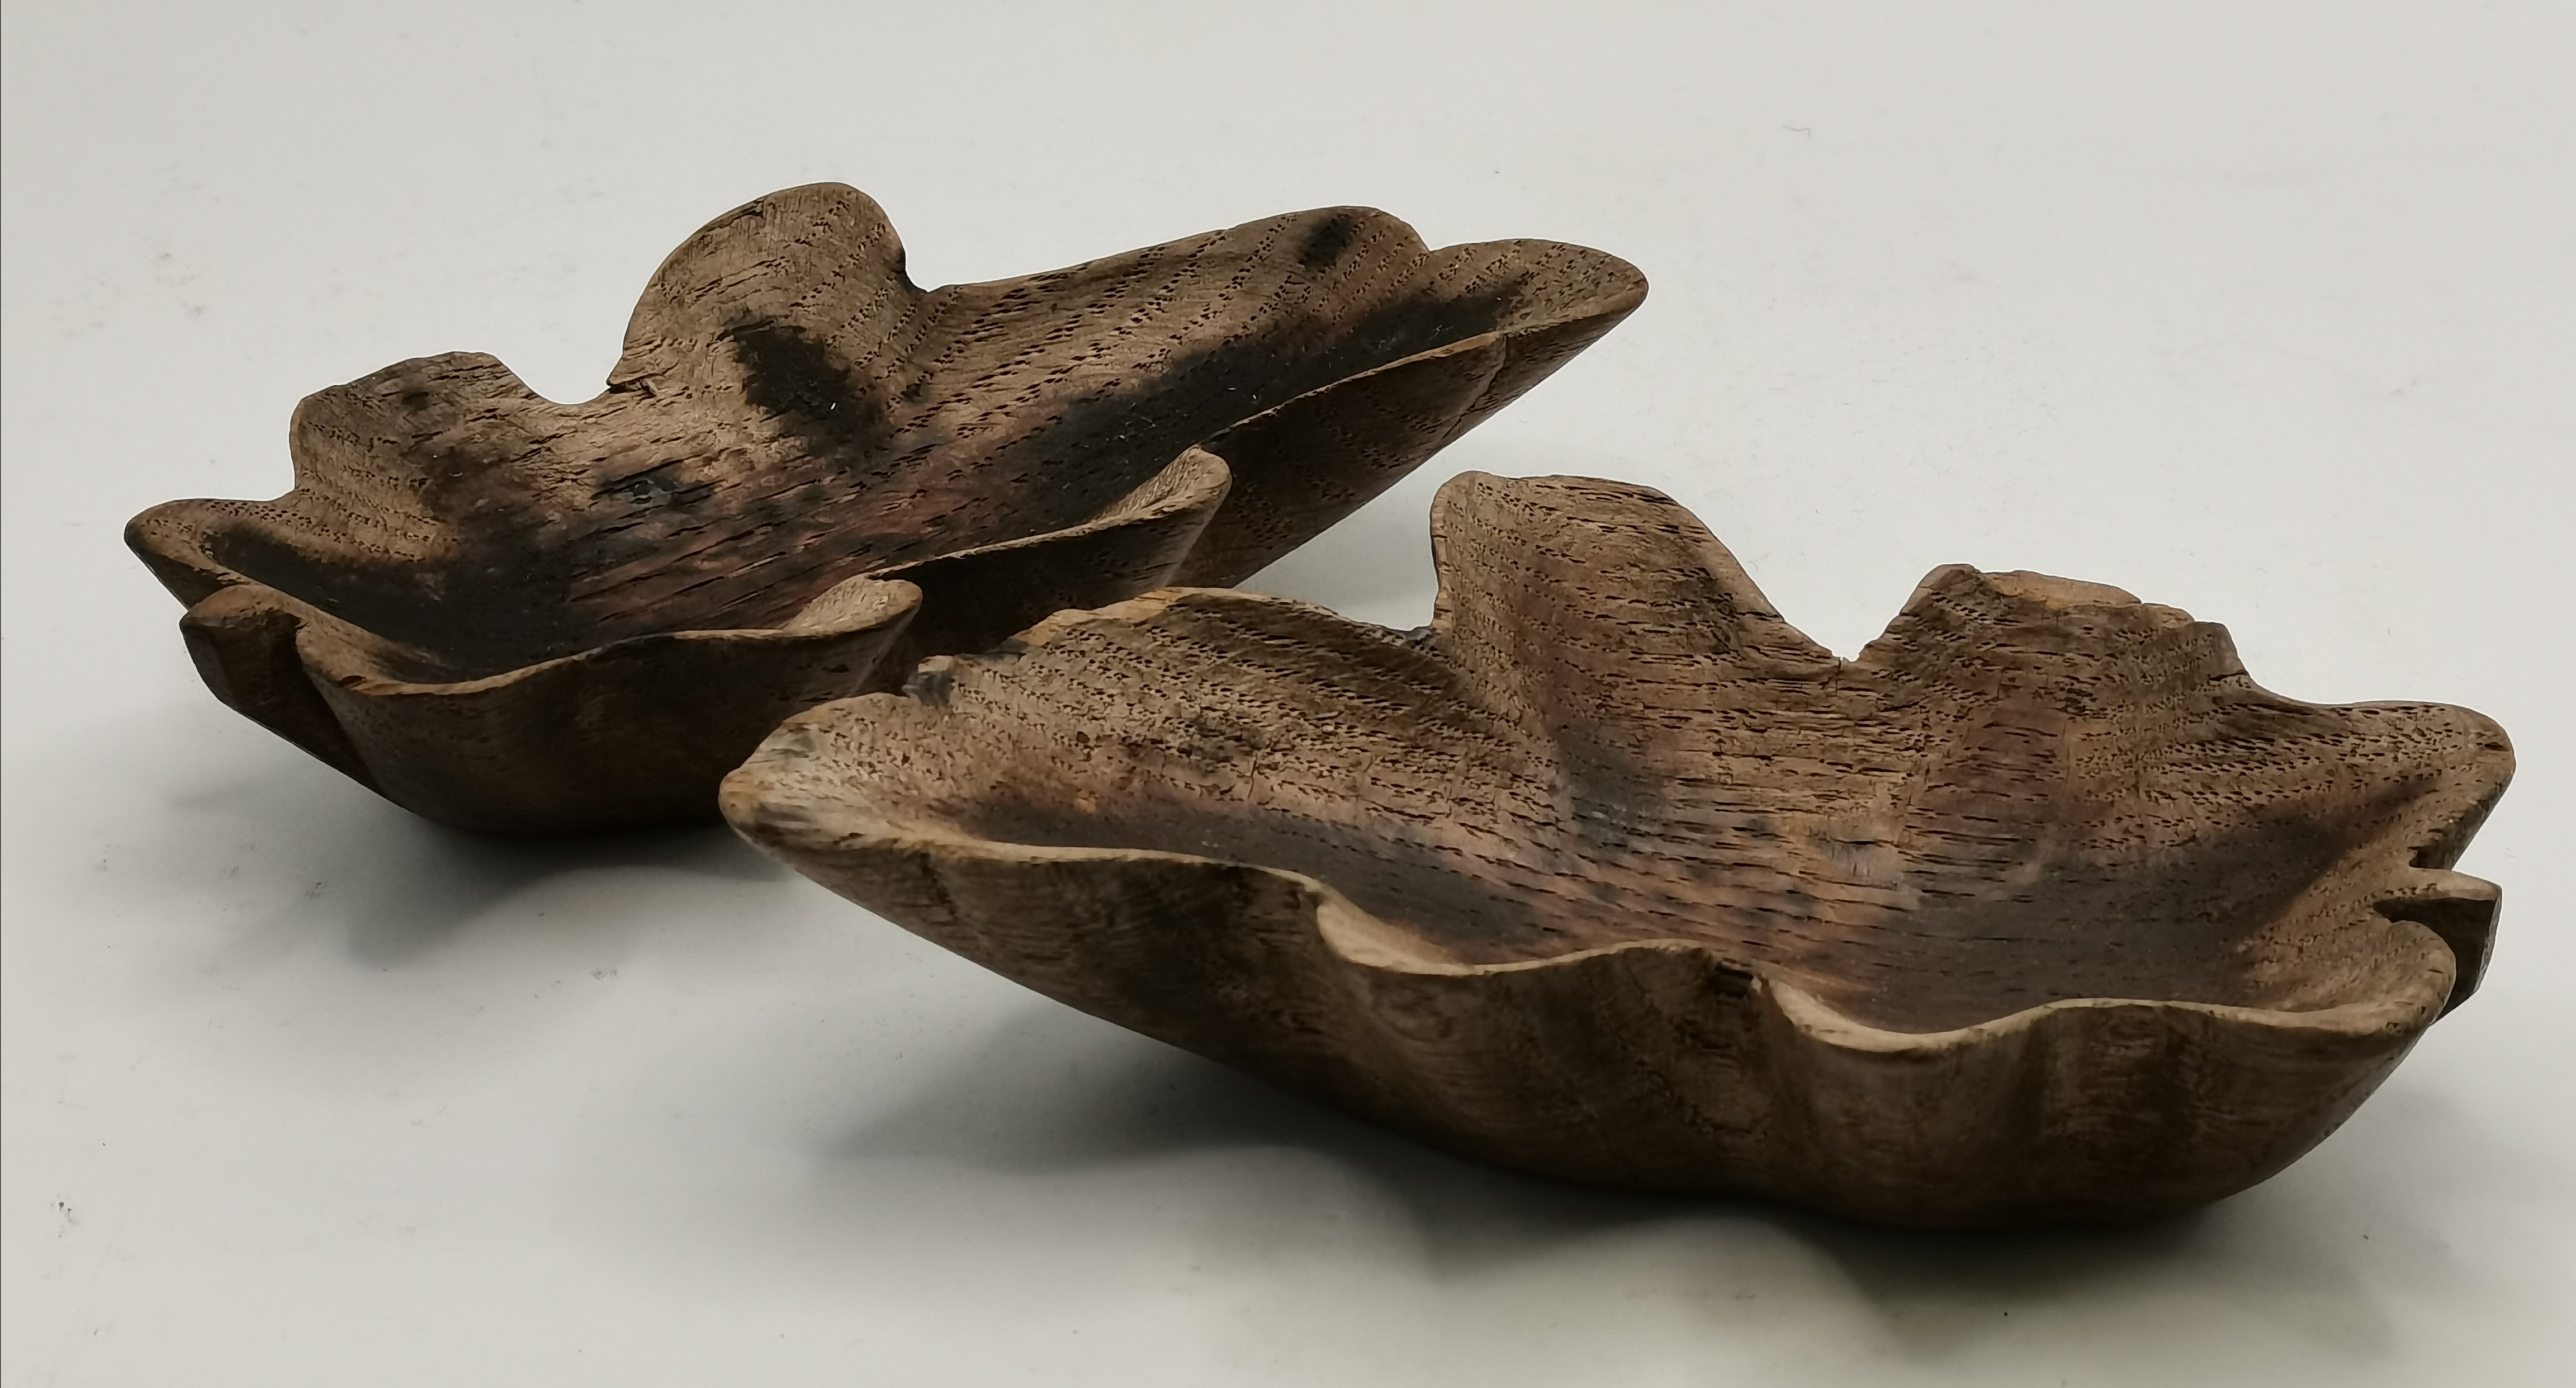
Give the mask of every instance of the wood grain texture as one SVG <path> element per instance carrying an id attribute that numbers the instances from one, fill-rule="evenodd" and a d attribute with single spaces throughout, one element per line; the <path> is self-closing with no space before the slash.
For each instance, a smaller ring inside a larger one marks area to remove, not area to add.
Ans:
<path id="1" fill-rule="evenodd" d="M 1022 279 L 918 290 L 884 213 L 854 188 L 816 184 L 763 197 L 712 222 L 673 253 L 646 287 L 605 393 L 574 405 L 543 400 L 493 357 L 466 352 L 405 362 L 303 401 L 289 431 L 296 487 L 277 501 L 174 501 L 135 518 L 127 541 L 190 611 L 182 627 L 210 687 L 234 707 L 412 810 L 468 827 L 534 833 L 711 818 L 715 783 L 778 718 L 819 701 L 887 685 L 923 654 L 980 649 L 1060 608 L 1101 606 L 1171 581 L 1234 583 L 1349 513 L 1614 325 L 1641 301 L 1645 283 L 1624 261 L 1579 247 L 1518 240 L 1428 250 L 1403 222 L 1364 207 L 1295 213 Z"/>
<path id="2" fill-rule="evenodd" d="M 2105 587 L 2030 574 L 1938 569 L 1858 658 L 1841 661 L 1790 627 L 1689 512 L 1641 486 L 1466 474 L 1441 491 L 1432 522 L 1442 589 L 1431 628 L 1394 633 L 1282 598 L 1182 589 L 1049 619 L 996 653 L 926 662 L 909 693 L 834 702 L 789 721 L 724 786 L 725 812 L 751 841 L 868 908 L 1051 997 L 1498 1164 L 1586 1183 L 1663 1192 L 1763 1194 L 1880 1222 L 1973 1226 L 2144 1218 L 2212 1201 L 2279 1171 L 2344 1119 L 2483 968 L 2498 893 L 2449 869 L 2511 775 L 2505 736 L 2478 714 L 2433 704 L 2308 705 L 2261 690 L 2239 666 L 2224 629 Z"/>

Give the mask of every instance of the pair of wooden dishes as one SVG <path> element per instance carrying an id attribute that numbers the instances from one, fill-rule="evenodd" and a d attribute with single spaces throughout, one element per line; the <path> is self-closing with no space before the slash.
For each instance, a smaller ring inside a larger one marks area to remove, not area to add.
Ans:
<path id="1" fill-rule="evenodd" d="M 1683 1193 L 1754 1193 L 1900 1225 L 1969 1226 L 2141 1218 L 2206 1203 L 2274 1174 L 2339 1124 L 2482 971 L 2498 893 L 2449 869 L 2511 773 L 2505 736 L 2476 713 L 2430 704 L 2304 705 L 2257 688 L 2218 627 L 2105 587 L 2022 573 L 1934 572 L 1875 644 L 1844 662 L 1789 627 L 1693 516 L 1653 490 L 1603 480 L 1462 475 L 1441 490 L 1431 520 L 1441 591 L 1429 629 L 1394 633 L 1301 603 L 1226 589 L 1367 501 L 1623 319 L 1646 291 L 1634 267 L 1598 251 L 1529 240 L 1427 250 L 1404 223 L 1367 209 L 1297 213 L 1025 279 L 919 291 L 877 206 L 828 184 L 763 197 L 700 230 L 653 277 L 605 394 L 560 406 L 479 354 L 413 360 L 305 400 L 292 423 L 296 488 L 275 502 L 177 501 L 136 518 L 128 541 L 183 603 L 187 646 L 223 701 L 403 806 L 476 830 L 546 834 L 726 817 L 755 844 L 871 910 L 1053 998 L 1497 1164 L 1595 1185 Z"/>

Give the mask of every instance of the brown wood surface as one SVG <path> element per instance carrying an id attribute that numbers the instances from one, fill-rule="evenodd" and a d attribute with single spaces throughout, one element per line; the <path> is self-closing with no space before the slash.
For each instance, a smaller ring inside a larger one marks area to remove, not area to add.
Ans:
<path id="1" fill-rule="evenodd" d="M 902 247 L 877 205 L 850 187 L 817 184 L 769 195 L 715 220 L 672 254 L 645 290 L 605 393 L 574 405 L 543 400 L 493 357 L 464 353 L 408 361 L 304 400 L 289 432 L 297 486 L 278 501 L 176 501 L 135 518 L 128 541 L 190 610 L 182 628 L 211 688 L 233 706 L 409 808 L 469 828 L 558 832 L 711 817 L 715 781 L 788 712 L 883 683 L 928 652 L 977 650 L 1059 608 L 1103 605 L 1170 581 L 1234 583 L 1350 512 L 1617 323 L 1643 298 L 1643 278 L 1616 257 L 1553 242 L 1509 241 L 1428 250 L 1402 221 L 1363 207 L 1295 213 L 1026 278 L 921 291 L 904 276 Z"/>
<path id="2" fill-rule="evenodd" d="M 2423 703 L 2311 706 L 2255 686 L 2221 628 L 2097 584 L 1954 567 L 1933 572 L 1878 641 L 1844 662 L 1788 626 L 1694 516 L 1647 488 L 1582 479 L 1466 476 L 1443 489 L 1432 521 L 1442 589 L 1432 628 L 1394 633 L 1277 597 L 1183 589 L 1051 618 L 995 654 L 926 663 L 911 692 L 835 702 L 789 721 L 725 785 L 726 812 L 752 841 L 877 913 L 1057 999 L 1501 1164 L 1583 1182 L 1666 1192 L 1756 1192 L 1876 1220 L 1941 1227 L 2140 1218 L 2208 1202 L 2277 1172 L 2342 1121 L 2484 966 L 2496 889 L 2448 870 L 2511 774 L 2504 734 L 2474 712 Z"/>

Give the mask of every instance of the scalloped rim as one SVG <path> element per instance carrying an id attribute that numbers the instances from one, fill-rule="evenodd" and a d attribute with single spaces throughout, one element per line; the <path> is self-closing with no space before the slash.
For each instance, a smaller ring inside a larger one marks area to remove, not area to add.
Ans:
<path id="1" fill-rule="evenodd" d="M 2102 996 L 2053 1000 L 1961 1027 L 1931 1032 L 1906 1032 L 1877 1027 L 1850 1017 L 1799 986 L 1727 956 L 1704 941 L 1654 936 L 1533 959 L 1474 964 L 1445 959 L 1419 947 L 1419 938 L 1360 908 L 1328 883 L 1311 876 L 1252 862 L 1157 850 L 1033 845 L 904 825 L 842 804 L 836 827 L 773 815 L 766 768 L 793 760 L 780 744 L 852 713 L 851 706 L 903 697 L 879 694 L 819 706 L 786 721 L 745 764 L 726 778 L 718 797 L 727 820 L 754 845 L 794 867 L 802 857 L 824 858 L 857 845 L 929 856 L 970 856 L 997 863 L 1084 863 L 1111 866 L 1149 862 L 1248 869 L 1304 888 L 1317 902 L 1306 926 L 1336 957 L 1354 966 L 1410 974 L 1464 977 L 1536 973 L 1635 950 L 1687 952 L 1717 969 L 1756 978 L 1776 997 L 1783 1016 L 1812 1038 L 1849 1050 L 1930 1055 L 1994 1041 L 2035 1026 L 2054 1013 L 2098 1007 L 2170 1008 L 2274 1028 L 2360 1038 L 2419 1028 L 2439 1014 L 2455 983 L 2454 951 L 2432 930 L 2411 920 L 2394 922 L 2415 932 L 2441 966 L 2418 976 L 2423 986 L 2389 998 L 2303 1011 L 2143 997 Z M 2492 883 L 2447 870 L 2410 870 L 2464 898 L 2497 892 Z M 1169 590 L 1108 608 L 1059 618 L 1102 617 L 1190 590 Z M 1077 627 L 1080 621 L 1048 619 L 1049 635 Z M 1028 645 L 1046 639 L 1033 628 Z"/>
<path id="2" fill-rule="evenodd" d="M 763 644 L 811 639 L 829 639 L 900 626 L 917 613 L 922 591 L 901 574 L 927 563 L 1052 546 L 1131 527 L 1142 527 L 1221 502 L 1229 481 L 1223 461 L 1194 448 L 1089 521 L 1071 527 L 954 552 L 912 564 L 857 575 L 831 587 L 779 627 L 698 629 L 645 634 L 471 680 L 446 682 L 407 681 L 340 665 L 341 652 L 327 645 L 316 651 L 299 636 L 299 650 L 315 673 L 355 693 L 371 696 L 437 697 L 482 693 L 568 666 L 595 661 L 607 655 L 667 642 L 728 641 Z M 871 613 L 857 623 L 810 627 L 796 625 L 819 606 L 877 589 Z M 1169 493 L 1128 510 L 1134 497 L 1169 484 Z M 241 586 L 280 596 L 300 609 L 310 606 L 263 584 L 247 583 Z M 365 630 L 331 617 L 334 626 Z"/>

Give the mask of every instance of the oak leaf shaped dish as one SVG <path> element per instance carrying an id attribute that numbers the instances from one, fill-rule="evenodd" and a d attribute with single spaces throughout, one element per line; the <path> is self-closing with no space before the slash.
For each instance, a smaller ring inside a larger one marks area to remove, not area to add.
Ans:
<path id="1" fill-rule="evenodd" d="M 715 785 L 781 717 L 825 700 L 892 685 L 925 653 L 979 649 L 1061 608 L 1106 605 L 1165 583 L 1235 583 L 1356 508 L 1607 331 L 1642 300 L 1644 281 L 1625 261 L 1580 247 L 1524 239 L 1429 250 L 1401 220 L 1362 207 L 1299 212 L 1022 279 L 918 290 L 881 209 L 854 188 L 817 184 L 766 196 L 715 220 L 671 254 L 647 286 L 604 394 L 574 405 L 539 398 L 495 358 L 469 352 L 409 361 L 304 400 L 289 432 L 297 485 L 277 501 L 175 501 L 135 518 L 127 541 L 188 609 L 182 629 L 204 679 L 223 701 L 396 802 L 439 821 L 501 832 L 577 831 L 713 818 Z"/>
<path id="2" fill-rule="evenodd" d="M 2481 715 L 2429 703 L 2312 706 L 2255 686 L 2221 628 L 2110 588 L 2029 574 L 1938 569 L 1858 658 L 1841 661 L 1788 626 L 1694 516 L 1647 488 L 1577 478 L 1505 480 L 1469 473 L 1447 485 L 1432 517 L 1441 594 L 1429 629 L 1395 633 L 1287 599 L 1179 589 L 1047 620 L 993 654 L 926 662 L 907 696 L 842 700 L 789 720 L 724 786 L 725 813 L 757 845 L 880 915 L 1067 1004 L 1313 1094 L 1478 1159 L 1571 1181 L 1664 1193 L 1755 1193 L 1880 1222 L 1948 1227 L 2129 1220 L 2207 1203 L 2276 1173 L 2345 1119 L 2484 967 L 2497 890 L 2449 869 L 2511 774 L 2507 740 Z"/>

